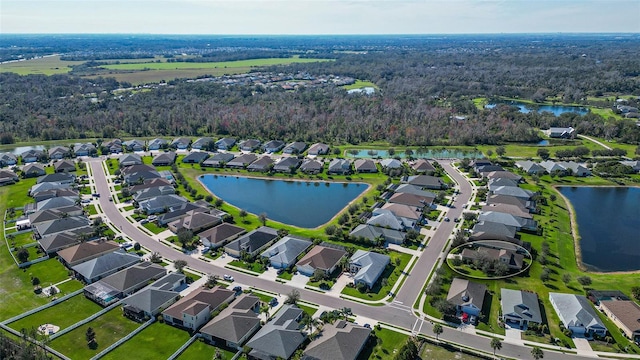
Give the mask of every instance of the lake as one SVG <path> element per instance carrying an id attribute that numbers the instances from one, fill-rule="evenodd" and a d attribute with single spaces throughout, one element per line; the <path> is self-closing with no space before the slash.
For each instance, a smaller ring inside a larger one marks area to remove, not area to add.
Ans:
<path id="1" fill-rule="evenodd" d="M 559 187 L 560 192 L 569 199 L 575 209 L 579 233 L 581 237 L 580 245 L 583 263 L 588 267 L 595 270 L 604 272 L 615 271 L 627 271 L 640 270 L 640 188 L 632 187 Z"/>
<path id="2" fill-rule="evenodd" d="M 514 101 L 507 101 L 503 102 L 496 102 L 485 105 L 485 107 L 490 109 L 495 107 L 499 104 L 505 104 L 518 107 L 521 113 L 528 113 L 532 111 L 543 112 L 552 112 L 556 117 L 564 113 L 576 113 L 580 115 L 586 115 L 589 111 L 587 108 L 581 107 L 561 105 L 541 105 L 533 106 L 530 104 Z"/>
<path id="3" fill-rule="evenodd" d="M 313 228 L 325 224 L 353 200 L 363 193 L 369 186 L 364 183 L 346 183 L 326 182 L 292 181 L 265 179 L 207 174 L 199 177 L 201 181 L 209 191 L 229 204 L 254 214 L 266 213 L 268 218 L 272 220 L 304 228 Z"/>
<path id="4" fill-rule="evenodd" d="M 418 153 L 415 149 L 412 157 L 417 158 L 442 159 L 484 158 L 484 156 L 481 152 L 471 151 L 464 151 L 452 149 L 430 149 L 425 152 Z M 406 155 L 403 150 L 397 149 L 394 155 L 390 157 L 388 150 L 383 150 L 366 149 L 362 150 L 358 150 L 358 153 L 353 154 L 347 150 L 346 156 L 354 158 L 388 158 L 395 157 L 406 158 Z"/>

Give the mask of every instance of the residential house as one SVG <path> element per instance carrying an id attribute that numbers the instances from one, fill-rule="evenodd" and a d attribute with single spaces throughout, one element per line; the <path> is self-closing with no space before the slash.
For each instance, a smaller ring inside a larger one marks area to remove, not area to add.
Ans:
<path id="1" fill-rule="evenodd" d="M 546 172 L 550 174 L 561 173 L 565 173 L 566 169 L 562 166 L 553 161 L 549 160 L 548 160 L 541 162 L 540 165 L 545 168 Z"/>
<path id="2" fill-rule="evenodd" d="M 311 155 L 324 155 L 328 154 L 329 150 L 329 146 L 325 144 L 321 143 L 315 143 L 309 147 L 308 154 Z"/>
<path id="3" fill-rule="evenodd" d="M 626 295 L 618 290 L 589 290 L 587 293 L 588 299 L 598 306 L 600 305 L 600 301 L 612 300 L 625 301 L 632 300 Z"/>
<path id="4" fill-rule="evenodd" d="M 402 179 L 402 182 L 413 185 L 419 187 L 423 189 L 432 189 L 439 190 L 444 189 L 448 186 L 441 180 L 443 179 L 436 177 L 428 175 L 415 175 L 413 176 L 409 176 Z"/>
<path id="5" fill-rule="evenodd" d="M 257 160 L 257 156 L 254 154 L 243 154 L 234 158 L 226 163 L 226 167 L 232 168 L 243 169 L 249 165 Z"/>
<path id="6" fill-rule="evenodd" d="M 259 148 L 261 144 L 260 140 L 254 139 L 248 139 L 250 140 L 245 140 L 241 142 L 240 142 L 238 146 L 241 151 L 252 152 Z"/>
<path id="7" fill-rule="evenodd" d="M 271 266 L 278 269 L 288 268 L 294 265 L 297 260 L 297 258 L 313 244 L 311 241 L 304 239 L 291 236 L 285 236 L 262 253 L 261 256 L 269 259 Z"/>
<path id="8" fill-rule="evenodd" d="M 573 335 L 592 335 L 596 334 L 603 337 L 607 334 L 607 328 L 601 320 L 591 304 L 587 298 L 581 295 L 569 294 L 550 292 L 549 299 L 553 307 L 565 328 L 571 331 Z"/>
<path id="9" fill-rule="evenodd" d="M 96 146 L 90 143 L 79 143 L 73 145 L 74 152 L 77 157 L 84 156 L 93 156 L 98 153 L 97 152 Z"/>
<path id="10" fill-rule="evenodd" d="M 72 184 L 69 183 L 63 184 L 55 182 L 46 182 L 44 183 L 36 184 L 31 187 L 29 191 L 29 195 L 33 197 L 35 197 L 38 193 L 47 191 L 51 190 L 70 189 L 72 185 Z"/>
<path id="11" fill-rule="evenodd" d="M 28 178 L 36 177 L 41 176 L 47 174 L 43 165 L 38 163 L 32 163 L 25 165 L 22 169 L 22 171 L 23 177 Z"/>
<path id="12" fill-rule="evenodd" d="M 378 208 L 373 211 L 371 218 L 366 221 L 366 224 L 401 231 L 406 231 L 414 228 L 416 224 L 416 220 L 397 216 L 393 211 L 386 209 L 382 209 Z"/>
<path id="13" fill-rule="evenodd" d="M 148 142 L 148 150 L 150 151 L 164 149 L 168 148 L 169 144 L 167 140 L 159 138 L 156 138 Z"/>
<path id="14" fill-rule="evenodd" d="M 249 165 L 248 164 L 247 169 L 248 171 L 259 172 L 265 172 L 270 170 L 273 165 L 274 161 L 268 156 L 263 156 Z"/>
<path id="15" fill-rule="evenodd" d="M 83 215 L 83 211 L 82 207 L 74 205 L 75 206 L 39 211 L 35 212 L 28 215 L 29 220 L 32 225 L 43 222 L 59 219 L 64 217 L 77 216 Z"/>
<path id="16" fill-rule="evenodd" d="M 75 190 L 68 188 L 64 188 L 62 189 L 53 189 L 42 191 L 32 194 L 32 196 L 37 203 L 49 199 L 57 197 L 73 197 L 78 198 L 79 192 Z"/>
<path id="17" fill-rule="evenodd" d="M 143 210 L 147 215 L 150 215 L 165 212 L 174 207 L 180 206 L 182 204 L 188 202 L 188 200 L 180 196 L 173 194 L 169 195 L 162 195 L 139 202 L 139 208 Z"/>
<path id="18" fill-rule="evenodd" d="M 205 160 L 201 163 L 201 166 L 206 167 L 223 167 L 225 164 L 234 159 L 234 155 L 230 153 L 217 153 Z"/>
<path id="19" fill-rule="evenodd" d="M 63 207 L 66 207 L 76 205 L 77 201 L 78 201 L 78 197 L 70 197 L 57 197 L 44 200 L 36 203 L 36 210 L 38 211 Z"/>
<path id="20" fill-rule="evenodd" d="M 81 243 L 80 237 L 71 232 L 62 232 L 51 235 L 48 235 L 43 237 L 38 240 L 39 245 L 43 249 L 46 254 L 51 255 L 61 250 L 77 245 Z"/>
<path id="21" fill-rule="evenodd" d="M 142 158 L 137 154 L 127 153 L 122 155 L 121 155 L 118 160 L 120 168 L 121 167 L 125 167 L 135 165 L 142 165 L 143 163 Z"/>
<path id="22" fill-rule="evenodd" d="M 58 146 L 54 146 L 48 150 L 48 154 L 49 158 L 55 160 L 59 160 L 70 156 L 71 154 L 70 150 L 68 147 Z"/>
<path id="23" fill-rule="evenodd" d="M 289 143 L 285 148 L 284 146 L 283 153 L 288 154 L 302 154 L 306 148 L 306 143 L 304 142 L 291 142 L 293 143 Z"/>
<path id="24" fill-rule="evenodd" d="M 538 225 L 536 221 L 530 218 L 523 218 L 512 215 L 508 213 L 504 213 L 495 211 L 490 211 L 486 212 L 481 212 L 478 217 L 478 221 L 491 222 L 503 224 L 509 226 L 515 227 L 517 231 L 523 231 L 536 232 L 538 229 Z"/>
<path id="25" fill-rule="evenodd" d="M 181 137 L 173 140 L 169 146 L 169 147 L 180 150 L 186 150 L 189 146 L 191 144 L 191 140 L 187 138 Z"/>
<path id="26" fill-rule="evenodd" d="M 587 168 L 581 164 L 572 161 L 568 162 L 559 162 L 558 164 L 563 167 L 564 167 L 566 172 L 571 175 L 578 177 L 584 177 L 589 176 L 591 175 L 591 171 Z"/>
<path id="27" fill-rule="evenodd" d="M 250 257 L 254 257 L 261 251 L 271 244 L 278 236 L 277 230 L 266 226 L 259 227 L 261 228 L 253 230 L 228 244 L 224 248 L 226 253 L 231 256 L 238 258 L 242 256 L 243 253 Z"/>
<path id="28" fill-rule="evenodd" d="M 384 272 L 387 266 L 390 262 L 390 256 L 369 251 L 357 250 L 351 257 L 349 261 L 349 271 L 353 277 L 354 285 L 363 284 L 370 289 L 372 289 L 379 278 Z"/>
<path id="29" fill-rule="evenodd" d="M 174 163 L 176 158 L 176 153 L 174 152 L 162 152 L 155 156 L 152 161 L 152 165 L 157 166 L 168 166 Z"/>
<path id="30" fill-rule="evenodd" d="M 523 188 L 508 186 L 501 186 L 490 192 L 494 195 L 505 195 L 520 198 L 525 200 L 529 200 L 534 195 L 532 191 L 521 189 Z"/>
<path id="31" fill-rule="evenodd" d="M 501 204 L 514 205 L 526 209 L 532 213 L 536 211 L 536 206 L 535 202 L 529 199 L 524 199 L 512 196 L 506 195 L 491 195 L 487 197 L 487 205 Z"/>
<path id="32" fill-rule="evenodd" d="M 309 174 L 317 174 L 323 171 L 323 164 L 319 161 L 315 160 L 307 159 L 300 166 L 300 171 Z"/>
<path id="33" fill-rule="evenodd" d="M 505 178 L 513 181 L 517 183 L 521 183 L 523 181 L 523 177 L 521 175 L 515 174 L 509 171 L 494 171 L 487 173 L 485 176 L 489 179 L 498 179 Z"/>
<path id="34" fill-rule="evenodd" d="M 436 198 L 436 194 L 432 192 L 424 190 L 421 188 L 415 185 L 407 184 L 401 184 L 396 186 L 393 192 L 398 193 L 407 193 L 420 196 L 426 198 L 431 198 L 435 199 Z M 394 185 L 395 187 L 395 184 L 391 184 Z"/>
<path id="35" fill-rule="evenodd" d="M 194 141 L 192 145 L 192 149 L 205 150 L 214 150 L 215 148 L 215 142 L 213 138 L 209 137 L 201 137 Z"/>
<path id="36" fill-rule="evenodd" d="M 354 167 L 356 172 L 359 173 L 374 173 L 378 172 L 377 166 L 376 165 L 374 161 L 370 159 L 357 159 L 354 163 Z"/>
<path id="37" fill-rule="evenodd" d="M 103 155 L 107 153 L 115 154 L 117 153 L 121 153 L 122 151 L 122 141 L 119 139 L 113 139 L 113 140 L 106 142 L 102 143 Z"/>
<path id="38" fill-rule="evenodd" d="M 489 165 L 479 165 L 474 168 L 477 174 L 478 173 L 481 177 L 485 177 L 490 173 L 496 171 L 504 171 L 503 167 L 499 165 L 487 164 Z"/>
<path id="39" fill-rule="evenodd" d="M 507 265 L 509 269 L 516 270 L 521 270 L 524 264 L 524 256 L 521 254 L 511 249 L 492 247 L 480 245 L 475 248 L 467 248 L 463 249 L 461 256 L 463 260 L 472 261 L 482 258 L 494 260 Z"/>
<path id="40" fill-rule="evenodd" d="M 130 186 L 129 189 L 130 194 L 135 194 L 143 190 L 153 188 L 167 186 L 172 186 L 171 182 L 165 179 L 161 178 L 154 178 L 143 182 L 142 184 Z"/>
<path id="41" fill-rule="evenodd" d="M 210 209 L 208 205 L 203 204 L 199 200 L 193 203 L 189 202 L 182 203 L 178 205 L 170 207 L 167 212 L 162 214 L 158 216 L 157 220 L 158 224 L 162 226 L 167 225 L 172 222 L 188 215 L 189 212 L 205 212 L 213 214 L 219 217 L 223 216 L 225 212 L 219 212 L 222 214 L 218 214 L 217 211 Z"/>
<path id="42" fill-rule="evenodd" d="M 132 165 L 121 169 L 121 174 L 123 178 L 125 183 L 130 185 L 135 184 L 141 184 L 149 180 L 157 178 L 162 178 L 162 175 L 152 166 L 144 164 L 139 164 L 137 165 Z"/>
<path id="43" fill-rule="evenodd" d="M 186 229 L 196 233 L 220 224 L 223 220 L 219 217 L 205 212 L 198 212 L 190 211 L 186 216 L 172 222 L 168 224 L 169 229 L 173 232 L 177 234 L 181 229 Z"/>
<path id="44" fill-rule="evenodd" d="M 182 161 L 184 163 L 199 164 L 203 162 L 207 159 L 209 158 L 210 154 L 206 152 L 197 151 L 193 152 L 192 152 L 183 158 Z"/>
<path id="45" fill-rule="evenodd" d="M 491 211 L 510 214 L 517 217 L 528 219 L 533 219 L 533 215 L 529 211 L 529 210 L 523 207 L 518 205 L 506 204 L 496 203 L 498 204 L 491 204 L 483 206 L 481 210 L 483 212 L 491 212 Z"/>
<path id="46" fill-rule="evenodd" d="M 120 245 L 112 241 L 103 241 L 100 240 L 96 241 L 87 241 L 71 247 L 58 251 L 58 256 L 61 261 L 68 266 L 71 267 L 90 260 L 115 251 L 120 250 Z"/>
<path id="47" fill-rule="evenodd" d="M 211 317 L 211 313 L 215 311 L 225 304 L 230 303 L 235 297 L 234 291 L 218 287 L 211 289 L 198 288 L 163 311 L 162 314 L 165 322 L 171 325 L 195 331 L 207 322 Z"/>
<path id="48" fill-rule="evenodd" d="M 419 159 L 415 161 L 411 167 L 415 172 L 429 175 L 433 175 L 434 174 L 436 170 L 434 166 L 428 161 L 425 159 Z"/>
<path id="49" fill-rule="evenodd" d="M 205 248 L 209 248 L 214 249 L 220 247 L 224 245 L 228 242 L 233 240 L 245 232 L 243 228 L 227 223 L 223 223 L 210 229 L 204 231 L 199 234 L 200 240 Z"/>
<path id="50" fill-rule="evenodd" d="M 328 174 L 332 174 L 347 175 L 351 174 L 351 163 L 349 160 L 343 159 L 335 159 L 330 162 L 327 172 Z"/>
<path id="51" fill-rule="evenodd" d="M 17 157 L 12 153 L 6 152 L 4 153 L 0 153 L 0 167 L 16 165 L 17 163 Z"/>
<path id="52" fill-rule="evenodd" d="M 640 161 L 636 160 L 632 161 L 621 161 L 619 162 L 623 165 L 629 166 L 636 172 L 640 173 Z"/>
<path id="53" fill-rule="evenodd" d="M 273 170 L 277 172 L 288 173 L 294 173 L 295 171 L 300 165 L 303 161 L 295 157 L 286 157 L 282 158 L 274 165 Z"/>
<path id="54" fill-rule="evenodd" d="M 81 263 L 70 268 L 76 273 L 76 277 L 80 278 L 85 282 L 89 284 L 99 280 L 121 270 L 131 266 L 141 261 L 139 256 L 119 250 L 120 251 L 111 252 L 93 259 Z"/>
<path id="55" fill-rule="evenodd" d="M 501 291 L 501 299 L 502 319 L 506 324 L 519 327 L 522 329 L 526 328 L 529 323 L 534 323 L 541 324 L 542 320 L 541 311 L 537 295 L 532 292 L 518 290 L 506 289 L 502 288 Z"/>
<path id="56" fill-rule="evenodd" d="M 54 171 L 57 172 L 69 172 L 76 171 L 76 167 L 75 163 L 71 160 L 60 160 L 62 161 L 57 161 L 53 163 Z"/>
<path id="57" fill-rule="evenodd" d="M 72 216 L 39 223 L 34 225 L 34 235 L 36 239 L 46 236 L 68 231 L 73 230 L 76 232 L 89 233 L 93 231 L 90 221 L 85 216 Z"/>
<path id="58" fill-rule="evenodd" d="M 367 239 L 376 244 L 380 239 L 388 243 L 395 244 L 403 244 L 407 233 L 396 230 L 383 228 L 371 225 L 364 224 L 360 224 L 350 232 L 349 236 L 356 238 L 362 238 Z"/>
<path id="59" fill-rule="evenodd" d="M 221 345 L 228 348 L 235 349 L 240 351 L 247 340 L 260 329 L 261 322 L 258 315 L 260 310 L 260 298 L 249 294 L 242 294 L 225 309 L 203 327 L 200 332 L 205 340 L 216 345 Z"/>
<path id="60" fill-rule="evenodd" d="M 387 203 L 380 208 L 386 210 L 392 211 L 397 217 L 402 218 L 405 225 L 407 225 L 411 222 L 412 223 L 420 223 L 423 216 L 422 209 L 401 204 L 393 203 Z"/>
<path id="61" fill-rule="evenodd" d="M 302 274 L 308 276 L 312 276 L 317 269 L 321 270 L 329 275 L 336 270 L 342 258 L 346 256 L 347 252 L 341 248 L 336 248 L 319 245 L 314 247 L 301 259 L 296 264 L 298 271 Z"/>
<path id="62" fill-rule="evenodd" d="M 154 198 L 159 196 L 175 194 L 176 191 L 174 187 L 170 185 L 162 185 L 164 186 L 159 186 L 147 188 L 137 191 L 132 195 L 134 201 L 139 204 L 141 202 L 145 200 Z"/>
<path id="63" fill-rule="evenodd" d="M 74 183 L 77 175 L 66 173 L 55 173 L 53 174 L 49 174 L 39 177 L 36 182 L 37 184 L 44 183 L 51 183 L 70 184 Z"/>
<path id="64" fill-rule="evenodd" d="M 489 191 L 493 191 L 499 187 L 502 186 L 506 186 L 517 187 L 518 183 L 513 180 L 506 178 L 493 178 L 495 179 L 490 179 L 487 184 L 487 187 Z"/>
<path id="65" fill-rule="evenodd" d="M 491 222 L 480 221 L 474 225 L 470 239 L 474 241 L 479 240 L 500 240 L 515 243 L 517 243 L 516 236 L 517 231 L 515 227 L 499 223 Z"/>
<path id="66" fill-rule="evenodd" d="M 354 360 L 358 359 L 360 354 L 367 344 L 371 331 L 371 329 L 342 320 L 338 320 L 332 324 L 325 324 L 321 333 L 312 340 L 306 348 L 302 356 L 301 360 Z"/>
<path id="67" fill-rule="evenodd" d="M 265 152 L 268 153 L 275 153 L 283 149 L 285 145 L 286 144 L 282 141 L 278 140 L 271 140 L 262 146 Z"/>
<path id="68" fill-rule="evenodd" d="M 486 285 L 460 278 L 455 277 L 452 281 L 446 300 L 456 306 L 457 313 L 465 313 L 473 316 L 478 317 L 483 307 L 486 290 L 487 290 Z"/>
<path id="69" fill-rule="evenodd" d="M 17 174 L 12 171 L 6 170 L 0 170 L 0 186 L 11 184 L 15 183 L 15 182 L 19 181 L 19 178 Z"/>
<path id="70" fill-rule="evenodd" d="M 418 208 L 430 207 L 435 199 L 435 197 L 425 197 L 409 193 L 393 193 L 387 200 L 388 203 L 394 203 L 401 204 Z"/>
<path id="71" fill-rule="evenodd" d="M 602 300 L 600 303 L 600 308 L 615 325 L 624 333 L 627 338 L 640 343 L 640 306 L 633 301 L 629 300 L 625 301 L 611 300 Z"/>
<path id="72" fill-rule="evenodd" d="M 291 303 L 282 307 L 269 322 L 258 331 L 249 341 L 246 346 L 252 349 L 249 353 L 249 359 L 270 360 L 278 358 L 285 359 L 289 359 L 293 354 L 305 341 L 306 337 L 301 331 L 302 326 L 299 322 L 302 317 L 303 311 Z"/>
<path id="73" fill-rule="evenodd" d="M 227 151 L 232 149 L 236 142 L 236 138 L 230 138 L 226 137 L 216 141 L 215 145 L 217 149 Z"/>
<path id="74" fill-rule="evenodd" d="M 31 149 L 26 151 L 21 154 L 22 162 L 24 164 L 26 164 L 36 162 L 46 157 L 45 153 L 41 150 L 35 149 Z"/>
<path id="75" fill-rule="evenodd" d="M 151 281 L 159 279 L 167 274 L 166 269 L 160 265 L 149 262 L 141 262 L 119 271 L 87 286 L 84 289 L 84 295 L 100 305 L 106 307 L 124 297 L 131 294 L 148 285 Z"/>
<path id="76" fill-rule="evenodd" d="M 133 152 L 137 152 L 144 151 L 145 149 L 145 145 L 144 141 L 134 139 L 132 140 L 124 141 L 122 144 L 125 148 L 128 151 Z"/>
<path id="77" fill-rule="evenodd" d="M 380 163 L 383 169 L 399 169 L 403 167 L 403 165 L 401 161 L 396 159 L 384 159 L 380 161 Z"/>
<path id="78" fill-rule="evenodd" d="M 576 133 L 574 128 L 570 127 L 551 127 L 550 129 L 544 130 L 543 131 L 545 134 L 551 138 L 562 138 L 566 139 L 575 137 Z"/>
<path id="79" fill-rule="evenodd" d="M 186 278 L 183 274 L 175 273 L 171 273 L 166 275 L 147 287 L 132 295 L 125 298 L 122 302 L 123 315 L 136 321 L 142 321 L 155 316 L 163 310 L 175 303 L 180 297 L 178 290 L 186 284 Z"/>

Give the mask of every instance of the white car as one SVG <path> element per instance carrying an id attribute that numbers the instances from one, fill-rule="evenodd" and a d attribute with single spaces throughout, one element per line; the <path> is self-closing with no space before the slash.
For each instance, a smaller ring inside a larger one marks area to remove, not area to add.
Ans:
<path id="1" fill-rule="evenodd" d="M 224 276 L 223 274 L 223 279 L 227 281 L 233 282 L 234 280 L 235 279 L 231 276 L 226 274 Z"/>

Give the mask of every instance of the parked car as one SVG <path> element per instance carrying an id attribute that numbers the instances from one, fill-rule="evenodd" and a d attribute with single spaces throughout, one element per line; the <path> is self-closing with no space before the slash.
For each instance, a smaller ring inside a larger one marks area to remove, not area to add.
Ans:
<path id="1" fill-rule="evenodd" d="M 275 298 L 273 298 L 269 301 L 269 305 L 272 307 L 276 306 L 278 303 L 278 299 L 274 297 Z"/>
<path id="2" fill-rule="evenodd" d="M 224 280 L 232 282 L 234 281 L 234 278 L 231 276 L 226 274 L 223 276 Z"/>
<path id="3" fill-rule="evenodd" d="M 447 217 L 445 217 L 444 220 L 445 222 L 449 222 L 451 220 Z"/>
<path id="4" fill-rule="evenodd" d="M 242 293 L 242 287 L 240 286 L 235 286 L 233 289 L 234 292 L 235 290 L 236 294 L 238 294 Z"/>
<path id="5" fill-rule="evenodd" d="M 277 275 L 282 275 L 280 274 L 284 273 L 284 270 L 285 269 L 281 268 L 277 270 Z"/>
<path id="6" fill-rule="evenodd" d="M 98 193 L 93 193 L 92 196 L 98 198 L 100 197 L 100 194 Z"/>

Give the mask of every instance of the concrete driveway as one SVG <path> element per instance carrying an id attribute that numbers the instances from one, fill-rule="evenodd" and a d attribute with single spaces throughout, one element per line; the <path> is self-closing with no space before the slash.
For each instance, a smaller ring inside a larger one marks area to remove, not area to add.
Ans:
<path id="1" fill-rule="evenodd" d="M 304 288 L 306 284 L 309 280 L 309 277 L 306 276 L 299 273 L 292 275 L 292 278 L 287 284 L 294 287 L 300 288 Z"/>

